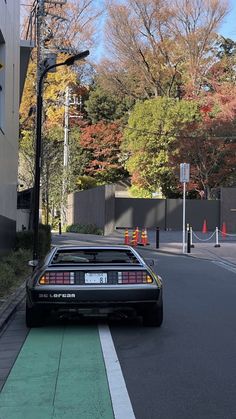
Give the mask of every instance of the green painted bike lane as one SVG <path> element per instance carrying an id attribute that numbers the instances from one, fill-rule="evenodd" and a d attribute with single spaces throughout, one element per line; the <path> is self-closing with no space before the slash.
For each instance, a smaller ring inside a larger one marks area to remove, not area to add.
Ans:
<path id="1" fill-rule="evenodd" d="M 109 389 L 104 361 L 97 326 L 80 326 L 48 327 L 40 329 L 31 329 L 6 382 L 0 394 L 0 419 L 114 419 Z"/>

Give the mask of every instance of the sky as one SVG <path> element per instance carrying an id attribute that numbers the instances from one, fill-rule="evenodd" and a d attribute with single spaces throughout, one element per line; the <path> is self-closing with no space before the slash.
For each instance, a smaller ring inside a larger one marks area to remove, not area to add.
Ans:
<path id="1" fill-rule="evenodd" d="M 220 34 L 224 36 L 226 38 L 230 38 L 235 41 L 236 41 L 236 4 L 235 0 L 231 0 L 230 3 L 230 13 L 225 17 L 224 22 L 221 26 L 219 30 Z"/>
<path id="2" fill-rule="evenodd" d="M 236 41 L 236 0 L 229 0 L 229 6 L 230 10 L 228 14 L 224 19 L 223 23 L 220 25 L 219 29 L 219 33 L 226 38 L 230 38 L 235 41 Z M 104 49 L 103 41 L 103 37 L 101 33 L 101 36 L 98 36 L 99 41 L 100 41 L 97 47 L 96 52 L 94 50 L 93 54 L 95 55 L 95 61 L 99 61 L 102 58 Z M 96 2 L 100 7 L 103 3 L 103 0 L 95 0 L 95 4 Z"/>
<path id="3" fill-rule="evenodd" d="M 219 28 L 219 33 L 225 37 L 226 38 L 230 38 L 235 41 L 236 41 L 236 0 L 229 0 L 230 7 L 230 11 L 229 14 L 225 17 L 223 22 Z M 97 48 L 94 48 L 92 52 L 95 59 L 95 61 L 99 61 L 101 58 L 103 54 L 104 49 L 103 40 L 103 32 L 102 27 L 104 22 L 104 18 L 101 23 L 101 27 L 99 32 L 98 30 L 98 43 L 96 47 Z M 104 4 L 104 0 L 95 0 L 95 4 L 99 5 L 100 7 Z M 23 3 L 23 0 L 21 0 L 21 3 Z"/>

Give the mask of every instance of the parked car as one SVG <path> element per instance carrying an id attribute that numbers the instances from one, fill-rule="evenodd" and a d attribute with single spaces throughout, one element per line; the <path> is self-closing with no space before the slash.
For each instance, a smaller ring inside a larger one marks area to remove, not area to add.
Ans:
<path id="1" fill-rule="evenodd" d="M 40 326 L 52 310 L 61 313 L 68 311 L 83 314 L 107 314 L 120 313 L 129 315 L 134 313 L 143 317 L 144 325 L 160 327 L 163 320 L 162 280 L 132 247 L 123 245 L 110 246 L 61 246 L 53 248 L 42 263 L 37 265 L 31 277 L 26 283 L 26 323 L 28 327 Z M 34 261 L 30 261 L 30 266 L 35 265 Z"/>

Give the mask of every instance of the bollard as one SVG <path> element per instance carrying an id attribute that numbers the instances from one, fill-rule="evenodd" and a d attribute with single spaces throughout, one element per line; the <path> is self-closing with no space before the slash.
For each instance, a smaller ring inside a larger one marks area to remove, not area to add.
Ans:
<path id="1" fill-rule="evenodd" d="M 216 242 L 214 247 L 220 247 L 219 240 L 219 234 L 218 227 L 216 227 Z"/>
<path id="2" fill-rule="evenodd" d="M 59 230 L 59 234 L 60 236 L 62 232 L 61 229 L 61 222 L 60 220 L 58 224 Z"/>
<path id="3" fill-rule="evenodd" d="M 159 249 L 159 234 L 160 230 L 159 227 L 156 227 L 156 248 Z"/>
<path id="4" fill-rule="evenodd" d="M 193 243 L 192 236 L 193 236 L 192 233 L 192 225 L 190 228 L 190 247 L 193 248 L 195 247 Z"/>
<path id="5" fill-rule="evenodd" d="M 189 228 L 187 231 L 187 253 L 191 253 L 191 233 Z"/>

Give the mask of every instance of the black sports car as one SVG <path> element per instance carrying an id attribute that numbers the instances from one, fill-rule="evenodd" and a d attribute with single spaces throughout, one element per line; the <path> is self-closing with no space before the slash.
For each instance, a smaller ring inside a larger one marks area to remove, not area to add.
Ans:
<path id="1" fill-rule="evenodd" d="M 31 277 L 26 283 L 26 323 L 29 328 L 41 325 L 45 317 L 49 315 L 50 311 L 71 312 L 82 314 L 110 314 L 115 312 L 126 314 L 135 313 L 142 316 L 145 326 L 161 326 L 163 319 L 162 281 L 160 277 L 153 272 L 151 268 L 131 246 L 113 246 L 66 246 L 54 247 L 46 257 L 44 261 L 36 267 Z M 31 267 L 34 261 L 30 261 Z"/>

